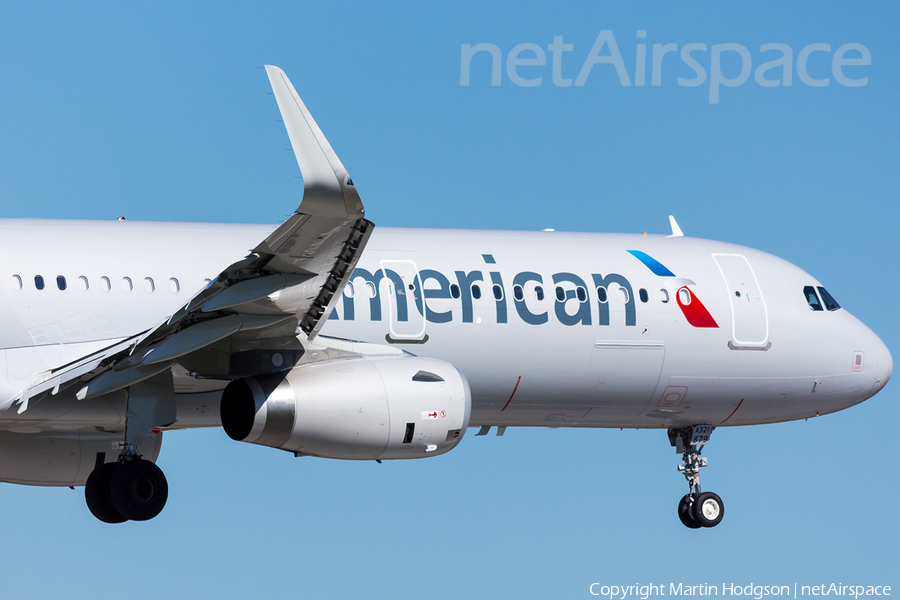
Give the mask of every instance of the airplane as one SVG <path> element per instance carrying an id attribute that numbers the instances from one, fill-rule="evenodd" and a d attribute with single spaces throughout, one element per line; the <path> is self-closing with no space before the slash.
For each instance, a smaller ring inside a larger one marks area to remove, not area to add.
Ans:
<path id="1" fill-rule="evenodd" d="M 687 528 L 715 527 L 725 515 L 721 497 L 700 487 L 701 454 L 716 429 L 805 419 L 842 410 L 876 395 L 892 376 L 892 356 L 878 336 L 839 305 L 818 279 L 780 258 L 746 247 L 685 236 L 672 216 L 670 235 L 376 228 L 367 218 L 352 180 L 282 69 L 265 66 L 305 187 L 298 209 L 281 225 L 261 225 L 21 219 L 0 220 L 0 249 L 5 257 L 0 283 L 0 481 L 41 486 L 84 486 L 89 512 L 105 523 L 152 520 L 169 499 L 166 477 L 156 464 L 164 431 L 221 426 L 230 438 L 306 456 L 352 460 L 418 459 L 444 454 L 457 446 L 469 427 L 503 435 L 508 427 L 664 429 L 681 460 L 689 491 L 678 501 L 678 517 Z"/>

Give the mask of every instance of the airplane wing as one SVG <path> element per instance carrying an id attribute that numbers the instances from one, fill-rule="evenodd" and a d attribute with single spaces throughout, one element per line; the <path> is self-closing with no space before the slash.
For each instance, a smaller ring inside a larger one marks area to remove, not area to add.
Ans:
<path id="1" fill-rule="evenodd" d="M 241 260 L 229 266 L 179 310 L 156 327 L 115 343 L 103 350 L 40 374 L 16 399 L 20 413 L 44 397 L 79 384 L 78 399 L 94 397 L 130 386 L 170 368 L 178 359 L 224 341 L 241 340 L 247 346 L 265 339 L 292 339 L 300 332 L 313 341 L 343 291 L 374 227 L 365 217 L 363 205 L 347 172 L 283 71 L 275 66 L 265 67 L 304 181 L 303 199 L 294 214 Z"/>

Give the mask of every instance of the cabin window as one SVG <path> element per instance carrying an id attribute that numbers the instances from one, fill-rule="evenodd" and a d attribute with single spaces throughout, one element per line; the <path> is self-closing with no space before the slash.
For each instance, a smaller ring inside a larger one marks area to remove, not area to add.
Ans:
<path id="1" fill-rule="evenodd" d="M 481 292 L 480 288 L 477 284 L 473 284 L 471 288 L 471 293 L 473 298 L 476 299 L 480 299 L 481 297 Z"/>
<path id="2" fill-rule="evenodd" d="M 662 303 L 667 303 L 669 300 L 669 295 L 667 290 L 663 288 L 658 291 L 660 292 L 659 293 L 660 299 Z"/>
<path id="3" fill-rule="evenodd" d="M 566 295 L 564 290 L 561 286 L 557 286 L 555 289 L 556 299 L 560 302 L 564 302 L 566 299 Z"/>
<path id="4" fill-rule="evenodd" d="M 803 290 L 804 295 L 809 306 L 811 310 L 816 311 L 822 311 L 823 309 L 815 290 L 814 286 L 805 286 Z"/>
<path id="5" fill-rule="evenodd" d="M 67 283 L 65 277 L 61 275 L 59 275 L 56 279 L 58 289 L 62 291 L 66 290 L 67 286 Z"/>
<path id="6" fill-rule="evenodd" d="M 180 289 L 180 284 L 177 278 L 173 277 L 169 279 L 169 288 L 172 293 L 179 293 Z"/>
<path id="7" fill-rule="evenodd" d="M 35 286 L 37 290 L 43 290 L 45 285 L 43 277 L 40 275 L 36 275 L 34 278 Z"/>
<path id="8" fill-rule="evenodd" d="M 100 277 L 100 286 L 102 291 L 107 292 L 111 291 L 111 283 L 109 278 L 105 276 Z"/>
<path id="9" fill-rule="evenodd" d="M 89 283 L 87 277 L 83 276 L 80 276 L 77 281 L 78 281 L 78 287 L 82 292 L 86 292 L 89 288 Z"/>
<path id="10" fill-rule="evenodd" d="M 639 296 L 642 303 L 647 303 L 649 300 L 649 295 L 646 289 L 642 288 L 639 291 Z"/>
<path id="11" fill-rule="evenodd" d="M 122 280 L 122 286 L 123 290 L 127 292 L 131 292 L 133 289 L 133 283 L 130 277 L 123 277 Z"/>
<path id="12" fill-rule="evenodd" d="M 597 293 L 598 299 L 600 303 L 608 303 L 608 293 L 605 287 L 601 286 L 597 288 Z"/>
<path id="13" fill-rule="evenodd" d="M 155 291 L 155 283 L 153 279 L 147 276 L 144 280 L 144 287 L 146 292 L 151 293 Z"/>
<path id="14" fill-rule="evenodd" d="M 376 297 L 376 289 L 374 283 L 367 281 L 365 285 L 366 296 L 371 299 Z"/>
<path id="15" fill-rule="evenodd" d="M 543 286 L 536 286 L 535 289 L 535 295 L 537 300 L 539 301 L 543 301 L 544 299 L 544 291 L 542 287 Z"/>
<path id="16" fill-rule="evenodd" d="M 691 295 L 687 289 L 683 288 L 677 291 L 679 299 L 681 304 L 686 306 L 690 304 L 691 300 Z"/>
<path id="17" fill-rule="evenodd" d="M 353 298 L 354 294 L 354 289 L 353 284 L 352 282 L 348 282 L 344 290 L 344 295 L 348 298 Z"/>
<path id="18" fill-rule="evenodd" d="M 23 286 L 23 282 L 21 276 L 16 274 L 17 275 L 13 275 L 12 280 L 12 284 L 14 289 L 17 290 L 21 290 Z"/>
<path id="19" fill-rule="evenodd" d="M 618 290 L 618 294 L 623 304 L 627 304 L 629 301 L 629 294 L 627 289 L 623 287 L 619 287 Z"/>
<path id="20" fill-rule="evenodd" d="M 493 296 L 494 294 L 495 299 L 499 301 L 503 299 L 503 291 L 500 285 L 496 284 L 492 286 Z"/>
<path id="21" fill-rule="evenodd" d="M 518 285 L 517 285 L 513 287 L 514 296 L 515 300 L 520 301 L 524 300 L 524 292 L 522 286 Z"/>
<path id="22" fill-rule="evenodd" d="M 460 289 L 458 285 L 453 283 L 450 287 L 450 293 L 452 298 L 456 299 L 460 297 Z"/>
<path id="23" fill-rule="evenodd" d="M 840 309 L 841 307 L 827 291 L 824 287 L 820 286 L 817 288 L 827 311 L 834 311 Z"/>
<path id="24" fill-rule="evenodd" d="M 576 288 L 576 295 L 577 299 L 581 302 L 585 302 L 587 298 L 587 294 L 585 288 L 581 287 L 577 287 L 579 288 Z"/>

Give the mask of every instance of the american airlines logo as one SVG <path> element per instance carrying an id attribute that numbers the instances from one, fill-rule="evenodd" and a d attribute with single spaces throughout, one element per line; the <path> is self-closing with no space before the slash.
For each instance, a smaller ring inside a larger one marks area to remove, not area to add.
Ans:
<path id="1" fill-rule="evenodd" d="M 432 323 L 446 323 L 456 320 L 466 323 L 481 323 L 481 318 L 475 316 L 475 304 L 483 298 L 493 302 L 496 324 L 507 324 L 513 311 L 522 322 L 532 325 L 548 324 L 551 313 L 557 322 L 566 326 L 591 325 L 610 326 L 612 315 L 617 315 L 620 324 L 630 327 L 637 326 L 636 305 L 650 302 L 650 290 L 641 288 L 636 291 L 629 280 L 620 273 L 592 274 L 588 277 L 569 272 L 558 272 L 547 277 L 534 271 L 523 271 L 513 275 L 511 290 L 500 271 L 458 270 L 449 275 L 435 269 L 420 269 L 414 276 L 406 277 L 391 269 L 385 268 L 373 271 L 356 267 L 342 299 L 328 319 L 351 321 L 357 320 L 357 312 L 368 306 L 368 321 L 382 321 L 384 312 L 394 310 L 397 322 L 426 321 Z M 718 324 L 697 296 L 683 284 L 674 293 L 674 302 L 680 309 L 689 324 L 698 328 L 717 328 Z M 675 278 L 675 274 L 655 259 L 642 251 L 627 251 L 655 275 L 662 278 Z M 668 288 L 664 285 L 654 292 L 657 301 L 667 304 L 672 300 Z M 395 301 L 383 307 L 382 298 L 395 294 Z M 485 264 L 496 264 L 492 254 L 483 254 Z M 547 310 L 550 300 L 554 310 Z"/>
<path id="2" fill-rule="evenodd" d="M 810 43 L 796 50 L 789 45 L 777 42 L 762 44 L 757 51 L 739 43 L 680 43 L 649 38 L 647 30 L 638 30 L 621 50 L 612 30 L 602 30 L 589 50 L 565 42 L 563 36 L 555 36 L 550 44 L 523 43 L 512 47 L 505 55 L 500 47 L 491 43 L 461 44 L 460 86 L 483 85 L 500 86 L 504 78 L 514 85 L 522 87 L 537 87 L 549 81 L 556 87 L 583 87 L 591 77 L 617 80 L 621 87 L 657 87 L 676 80 L 679 87 L 708 86 L 708 103 L 718 105 L 723 87 L 740 87 L 752 79 L 759 86 L 769 88 L 794 86 L 794 72 L 801 85 L 812 87 L 828 87 L 832 82 L 845 87 L 867 86 L 871 54 L 867 47 L 859 43 L 844 43 L 835 47 L 829 43 Z"/>

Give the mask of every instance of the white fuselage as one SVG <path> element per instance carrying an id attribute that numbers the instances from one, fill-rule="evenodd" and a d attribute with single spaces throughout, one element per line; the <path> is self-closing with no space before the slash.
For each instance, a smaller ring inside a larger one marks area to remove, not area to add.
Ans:
<path id="1" fill-rule="evenodd" d="M 691 424 L 742 425 L 799 419 L 835 411 L 865 400 L 884 386 L 892 370 L 891 356 L 879 338 L 845 310 L 810 310 L 803 287 L 821 285 L 804 271 L 769 254 L 729 244 L 692 238 L 646 235 L 375 228 L 350 284 L 321 334 L 400 347 L 412 353 L 442 359 L 460 368 L 472 386 L 472 425 L 672 428 Z M 155 325 L 175 312 L 228 265 L 244 257 L 275 226 L 254 225 L 26 220 L 0 220 L 0 389 L 0 401 L 8 400 L 34 375 Z M 69 427 L 122 424 L 121 407 L 111 400 L 78 402 L 64 392 L 19 416 L 12 408 L 0 415 L 0 427 Z M 175 427 L 218 425 L 213 394 L 185 394 Z M 207 383 L 181 387 L 182 392 L 216 388 Z M 198 401 L 208 408 L 198 417 Z"/>

